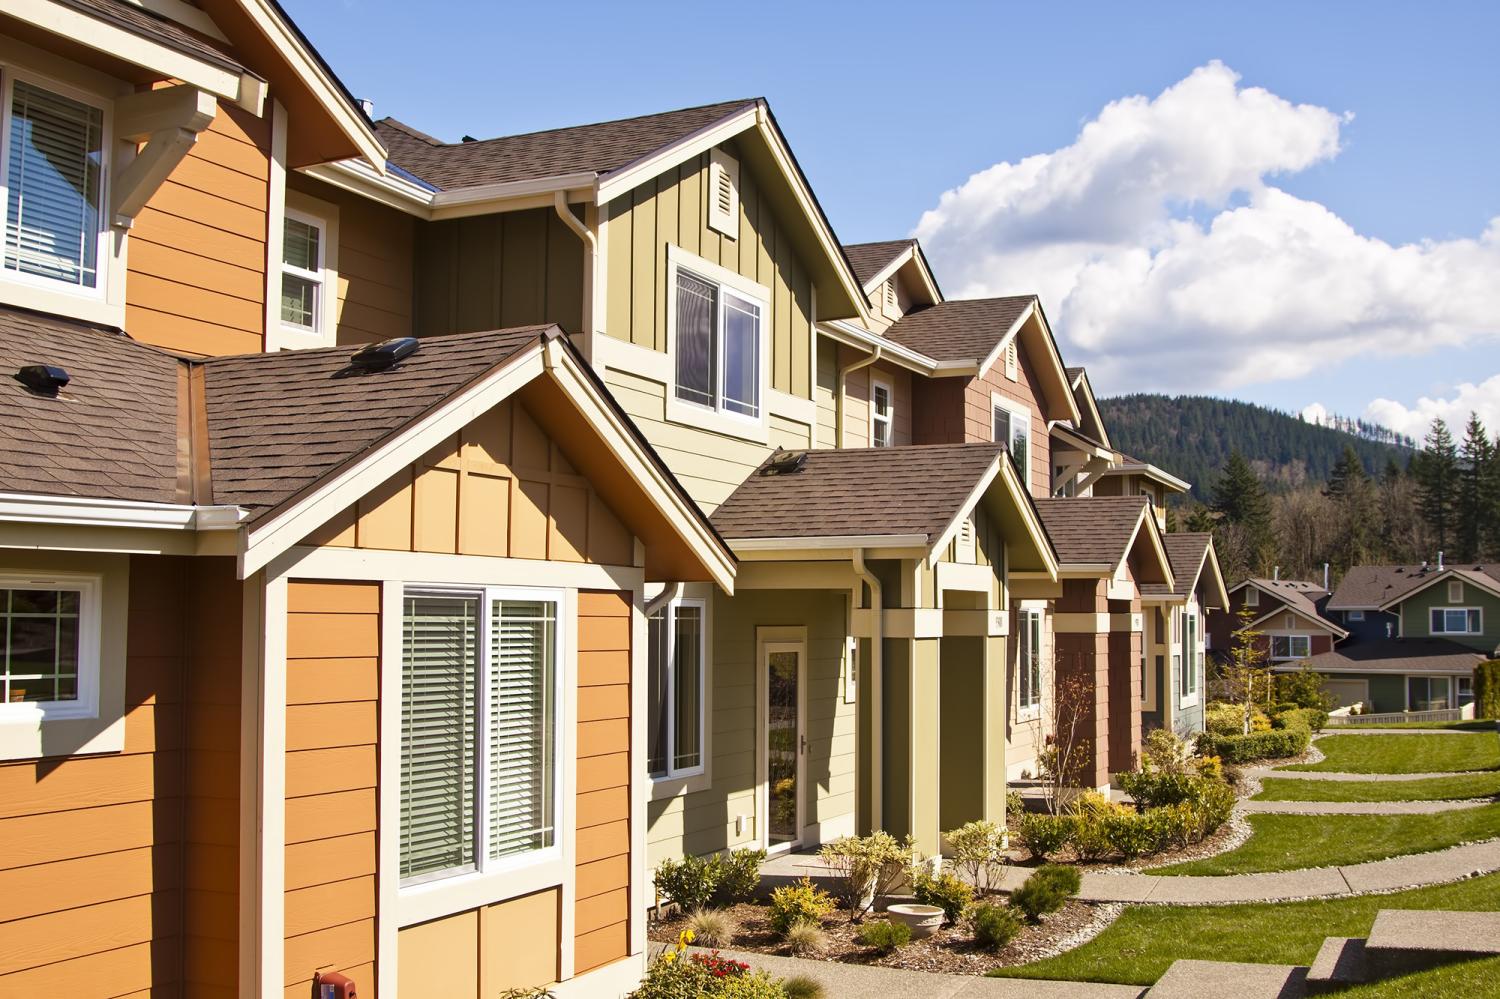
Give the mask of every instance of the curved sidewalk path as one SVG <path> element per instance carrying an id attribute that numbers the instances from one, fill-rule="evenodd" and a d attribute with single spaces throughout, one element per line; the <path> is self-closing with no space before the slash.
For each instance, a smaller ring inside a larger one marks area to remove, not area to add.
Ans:
<path id="1" fill-rule="evenodd" d="M 1352 802 L 1290 801 L 1241 799 L 1237 804 L 1237 810 L 1244 814 L 1358 815 L 1395 815 L 1432 814 L 1476 808 L 1494 804 L 1494 799 L 1483 799 Z"/>
<path id="2" fill-rule="evenodd" d="M 1308 771 L 1286 770 L 1267 767 L 1254 767 L 1244 770 L 1245 777 L 1254 779 L 1275 778 L 1288 778 L 1292 779 L 1355 782 L 1392 782 L 1437 779 L 1468 776 L 1495 772 L 1487 770 L 1451 772 L 1433 772 L 1408 774 L 1358 773 L 1327 771 Z"/>
<path id="3" fill-rule="evenodd" d="M 1401 889 L 1452 882 L 1500 869 L 1500 838 L 1432 852 L 1408 855 L 1341 867 L 1315 868 L 1282 872 L 1213 876 L 1180 876 L 1117 872 L 1084 872 L 1079 897 L 1087 901 L 1192 905 L 1336 897 Z M 1001 886 L 1005 891 L 1015 890 L 1032 872 L 1032 868 L 1006 867 Z"/>

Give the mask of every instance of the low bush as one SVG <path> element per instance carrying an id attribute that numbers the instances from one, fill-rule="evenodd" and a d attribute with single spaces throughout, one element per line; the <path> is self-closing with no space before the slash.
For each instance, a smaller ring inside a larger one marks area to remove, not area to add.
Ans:
<path id="1" fill-rule="evenodd" d="M 911 928 L 904 923 L 894 922 L 886 920 L 876 920 L 860 926 L 857 937 L 860 944 L 881 953 L 888 953 L 908 944 L 911 938 Z"/>
<path id="2" fill-rule="evenodd" d="M 1072 895 L 1076 894 L 1081 883 L 1081 878 L 1077 869 L 1056 865 L 1050 865 L 1040 868 L 1028 877 L 1024 883 L 1010 895 L 1009 906 L 1023 913 L 1030 922 L 1037 923 L 1044 916 L 1059 911 Z"/>
<path id="3" fill-rule="evenodd" d="M 1116 781 L 1122 790 L 1133 798 L 1140 808 L 1155 808 L 1193 799 L 1199 792 L 1199 785 L 1204 778 L 1194 773 L 1142 769 L 1117 775 Z"/>
<path id="4" fill-rule="evenodd" d="M 721 857 L 721 874 L 719 884 L 719 893 L 727 902 L 743 902 L 752 899 L 758 892 L 761 880 L 760 870 L 766 859 L 767 853 L 765 849 L 747 847 L 733 850 L 727 856 Z"/>
<path id="5" fill-rule="evenodd" d="M 1006 808 L 1007 816 L 1014 817 L 1018 817 L 1025 813 L 1027 810 L 1024 798 L 1019 790 L 1012 789 L 1007 791 L 1006 798 Z"/>
<path id="6" fill-rule="evenodd" d="M 769 904 L 769 920 L 772 930 L 779 936 L 785 936 L 792 926 L 804 922 L 816 924 L 834 908 L 834 902 L 827 892 L 813 884 L 810 878 L 804 877 L 797 883 L 777 888 L 772 892 Z"/>
<path id="7" fill-rule="evenodd" d="M 686 856 L 679 860 L 668 859 L 661 862 L 656 871 L 654 881 L 656 889 L 670 900 L 689 912 L 694 912 L 706 906 L 719 888 L 724 872 L 724 862 L 718 855 L 706 857 Z"/>
<path id="8" fill-rule="evenodd" d="M 1009 944 L 1023 930 L 1023 921 L 1017 912 L 1007 907 L 989 904 L 983 904 L 976 907 L 969 916 L 974 940 L 980 945 L 992 950 L 997 950 Z"/>
<path id="9" fill-rule="evenodd" d="M 1104 834 L 1111 848 L 1129 861 L 1145 854 L 1155 852 L 1157 839 L 1154 829 L 1154 823 L 1147 812 L 1126 812 L 1104 816 Z"/>
<path id="10" fill-rule="evenodd" d="M 535 987 L 519 987 L 507 989 L 499 993 L 497 999 L 555 999 L 555 993 L 545 987 L 539 986 Z"/>
<path id="11" fill-rule="evenodd" d="M 710 954 L 686 954 L 688 946 L 695 939 L 691 931 L 684 930 L 679 936 L 675 945 L 666 949 L 650 966 L 639 987 L 630 994 L 630 999 L 697 999 L 704 996 L 713 999 L 787 999 L 787 994 L 781 983 L 762 972 L 752 971 L 747 963 L 722 957 L 716 950 Z"/>
<path id="12" fill-rule="evenodd" d="M 1298 726 L 1252 733 L 1248 735 L 1217 735 L 1209 731 L 1199 734 L 1197 744 L 1199 754 L 1216 756 L 1228 764 L 1240 764 L 1261 760 L 1294 757 L 1306 752 L 1312 732 L 1305 724 Z"/>
<path id="13" fill-rule="evenodd" d="M 1279 730 L 1284 730 L 1302 726 L 1313 732 L 1319 732 L 1327 724 L 1328 712 L 1321 708 L 1293 707 L 1275 714 L 1272 719 L 1273 727 Z"/>
<path id="14" fill-rule="evenodd" d="M 733 918 L 724 910 L 703 908 L 694 913 L 688 921 L 688 928 L 693 932 L 695 940 L 702 946 L 713 948 L 724 948 L 730 945 L 737 927 Z"/>
<path id="15" fill-rule="evenodd" d="M 842 837 L 822 847 L 818 854 L 837 879 L 835 894 L 847 906 L 851 921 L 858 921 L 873 905 L 876 899 L 889 893 L 912 865 L 915 855 L 913 841 L 909 836 L 904 844 L 882 830 L 865 837 Z"/>
<path id="16" fill-rule="evenodd" d="M 717 987 L 702 994 L 719 999 L 787 999 L 787 994 L 781 982 L 761 970 L 716 978 Z"/>
<path id="17" fill-rule="evenodd" d="M 943 910 L 946 923 L 951 925 L 956 922 L 973 898 L 974 890 L 970 884 L 954 874 L 944 872 L 935 876 L 924 873 L 917 874 L 914 878 L 914 893 L 917 903 L 936 906 Z"/>
<path id="18" fill-rule="evenodd" d="M 814 957 L 820 955 L 827 949 L 828 936 L 819 923 L 805 921 L 793 923 L 785 932 L 785 940 L 791 953 L 798 957 Z"/>
<path id="19" fill-rule="evenodd" d="M 1216 702 L 1208 705 L 1205 710 L 1205 728 L 1208 733 L 1223 736 L 1243 735 L 1244 708 L 1242 704 Z M 1251 733 L 1270 730 L 1271 726 L 1270 720 L 1262 709 L 1257 705 L 1251 705 Z"/>
<path id="20" fill-rule="evenodd" d="M 818 980 L 806 975 L 795 975 L 782 980 L 781 985 L 788 999 L 825 999 L 826 992 L 823 986 Z"/>
<path id="21" fill-rule="evenodd" d="M 950 846 L 950 862 L 982 894 L 993 890 L 997 885 L 1006 858 L 1003 851 L 1004 829 L 995 823 L 977 819 L 943 834 Z"/>
<path id="22" fill-rule="evenodd" d="M 1021 844 L 1025 846 L 1032 856 L 1045 861 L 1056 854 L 1071 838 L 1074 821 L 1072 816 L 1040 813 L 1025 813 L 1018 824 L 1016 835 Z"/>

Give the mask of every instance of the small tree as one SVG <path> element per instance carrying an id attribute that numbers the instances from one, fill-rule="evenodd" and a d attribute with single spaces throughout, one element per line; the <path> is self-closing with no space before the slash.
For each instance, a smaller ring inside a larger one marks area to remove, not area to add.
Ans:
<path id="1" fill-rule="evenodd" d="M 1050 813 L 1056 815 L 1065 811 L 1071 799 L 1070 791 L 1083 785 L 1082 775 L 1091 758 L 1093 741 L 1088 735 L 1086 724 L 1093 692 L 1091 685 L 1084 676 L 1075 672 L 1065 673 L 1054 667 L 1053 716 L 1055 728 L 1039 758 L 1040 775 L 1044 782 L 1043 789 L 1044 799 Z"/>
<path id="2" fill-rule="evenodd" d="M 1257 700 L 1269 697 L 1271 688 L 1271 676 L 1267 666 L 1268 650 L 1265 646 L 1265 634 L 1254 627 L 1255 611 L 1243 605 L 1237 614 L 1239 625 L 1233 632 L 1229 656 L 1219 665 L 1219 685 L 1224 699 L 1242 708 L 1242 734 L 1250 734 Z"/>

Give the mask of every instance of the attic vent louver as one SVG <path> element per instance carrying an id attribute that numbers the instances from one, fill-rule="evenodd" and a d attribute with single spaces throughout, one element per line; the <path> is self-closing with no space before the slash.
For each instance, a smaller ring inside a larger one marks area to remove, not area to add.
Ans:
<path id="1" fill-rule="evenodd" d="M 792 451 L 778 450 L 771 457 L 761 471 L 761 475 L 781 475 L 792 474 L 801 470 L 805 464 L 808 456 L 806 451 Z"/>
<path id="2" fill-rule="evenodd" d="M 42 364 L 22 366 L 13 377 L 33 392 L 45 395 L 54 396 L 69 383 L 70 377 L 66 370 L 57 366 Z"/>
<path id="3" fill-rule="evenodd" d="M 362 372 L 377 372 L 387 370 L 418 351 L 420 347 L 420 341 L 413 337 L 403 337 L 390 339 L 366 346 L 350 356 L 350 363 L 352 368 Z"/>

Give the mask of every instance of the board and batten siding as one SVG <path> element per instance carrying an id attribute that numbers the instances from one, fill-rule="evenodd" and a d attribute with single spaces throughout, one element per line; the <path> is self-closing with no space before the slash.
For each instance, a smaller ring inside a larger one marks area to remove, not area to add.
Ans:
<path id="1" fill-rule="evenodd" d="M 820 340 L 816 386 L 817 424 L 814 447 L 823 448 L 859 448 L 872 446 L 871 410 L 873 383 L 880 380 L 890 386 L 892 401 L 892 446 L 913 444 L 913 422 L 912 373 L 880 363 L 850 372 L 846 377 L 844 405 L 844 433 L 842 443 L 836 442 L 838 374 L 840 368 L 867 358 L 870 354 L 826 340 Z"/>
<path id="2" fill-rule="evenodd" d="M 221 103 L 213 121 L 137 216 L 128 238 L 128 277 L 126 293 L 126 326 L 135 340 L 198 356 L 252 353 L 263 350 L 265 339 L 266 245 L 270 194 L 270 121 Z"/>
<path id="3" fill-rule="evenodd" d="M 380 587 L 378 583 L 292 580 L 287 587 L 285 894 L 285 982 L 287 999 L 301 999 L 310 993 L 313 974 L 321 969 L 343 971 L 375 995 L 376 897 L 377 732 L 380 642 Z"/>
<path id="4" fill-rule="evenodd" d="M 416 229 L 415 302 L 415 334 L 425 336 L 554 323 L 571 334 L 582 331 L 584 273 L 583 244 L 550 207 L 425 223 Z"/>
<path id="5" fill-rule="evenodd" d="M 705 152 L 604 205 L 607 298 L 603 333 L 655 351 L 667 351 L 666 303 L 667 245 L 674 245 L 760 284 L 771 290 L 769 387 L 802 399 L 812 399 L 812 289 L 810 272 L 794 250 L 791 239 L 762 192 L 747 162 L 740 158 L 740 214 L 738 239 L 729 238 L 708 227 L 709 153 Z M 721 148 L 739 158 L 732 141 Z"/>

